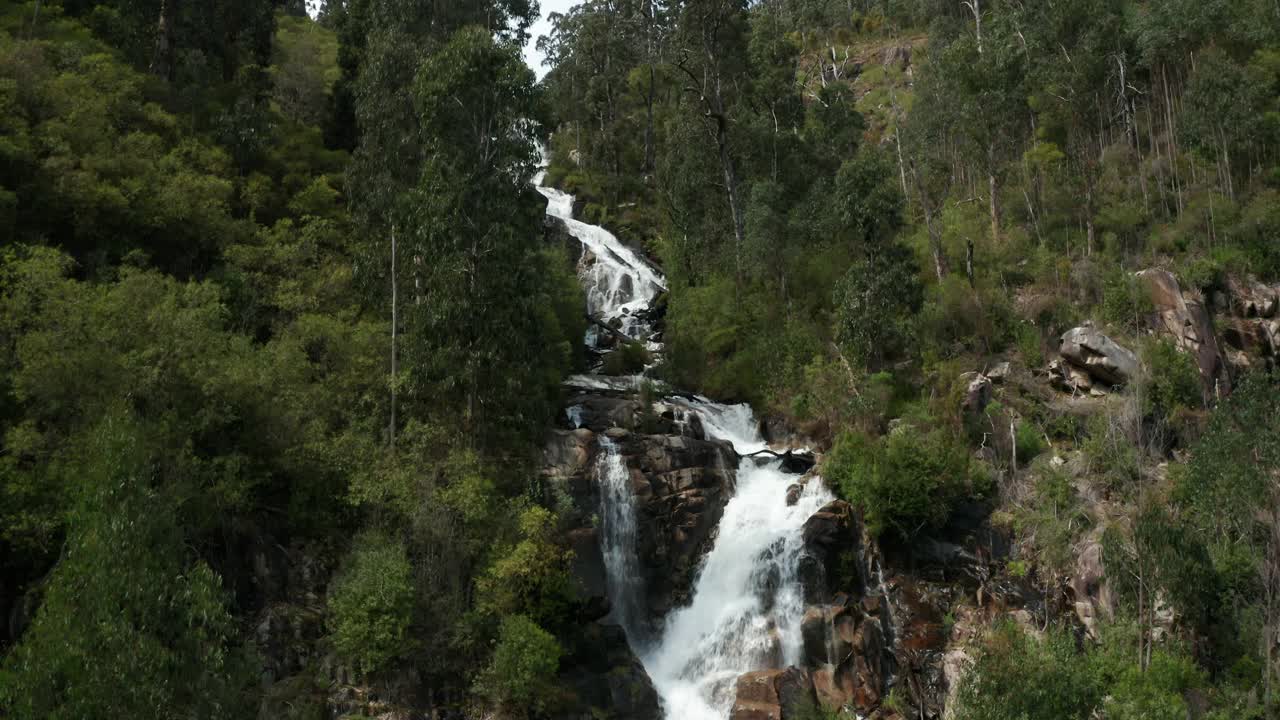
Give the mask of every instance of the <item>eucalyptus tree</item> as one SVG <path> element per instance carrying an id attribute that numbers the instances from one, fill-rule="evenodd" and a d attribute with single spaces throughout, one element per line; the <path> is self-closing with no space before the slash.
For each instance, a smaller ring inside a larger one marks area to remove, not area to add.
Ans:
<path id="1" fill-rule="evenodd" d="M 714 142 L 734 240 L 734 262 L 735 274 L 741 281 L 745 240 L 745 199 L 736 156 L 732 112 L 742 88 L 748 81 L 748 20 L 746 4 L 741 0 L 686 0 L 680 4 L 671 62 L 681 77 L 681 86 L 690 108 L 700 116 L 710 139 Z"/>

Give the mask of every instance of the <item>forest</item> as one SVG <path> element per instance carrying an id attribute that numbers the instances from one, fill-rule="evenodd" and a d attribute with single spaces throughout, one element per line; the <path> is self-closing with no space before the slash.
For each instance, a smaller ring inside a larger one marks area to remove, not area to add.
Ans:
<path id="1" fill-rule="evenodd" d="M 734 483 L 719 500 L 659 489 L 661 481 L 707 488 L 746 455 L 679 415 L 689 397 L 750 405 L 777 458 L 803 447 L 816 464 L 804 477 L 851 511 L 823 557 L 821 605 L 860 617 L 845 676 L 832 658 L 799 669 L 802 690 L 753 699 L 731 677 L 722 720 L 1280 719 L 1280 17 L 1276 0 L 589 0 L 550 15 L 550 33 L 534 38 L 534 0 L 327 0 L 312 17 L 301 0 L 18 0 L 0 4 L 0 716 L 16 718 L 456 718 L 680 720 L 632 626 L 624 634 L 586 568 L 611 517 L 599 486 L 614 443 L 636 496 L 652 625 L 689 603 Z M 547 208 L 551 192 L 570 193 L 574 219 L 601 228 L 662 273 L 661 291 L 642 315 L 658 330 L 638 340 L 593 314 L 589 266 L 610 261 Z M 582 391 L 583 374 L 640 378 L 633 392 Z M 533 40 L 545 58 L 541 80 L 520 53 Z M 752 672 L 799 665 L 759 659 Z"/>

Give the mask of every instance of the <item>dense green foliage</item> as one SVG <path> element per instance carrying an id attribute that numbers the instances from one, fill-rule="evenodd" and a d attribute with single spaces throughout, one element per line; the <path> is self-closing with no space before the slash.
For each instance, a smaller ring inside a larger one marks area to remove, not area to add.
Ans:
<path id="1" fill-rule="evenodd" d="M 346 657 L 353 659 L 365 673 L 384 668 L 388 662 L 408 650 L 409 641 L 407 635 L 413 607 L 412 569 L 403 546 L 388 537 L 367 536 L 357 542 L 348 559 L 349 566 L 331 584 L 329 606 L 331 610 L 335 646 Z"/>
<path id="2" fill-rule="evenodd" d="M 327 3 L 318 22 L 290 2 L 25 0 L 0 6 L 0 622 L 0 716 L 20 718 L 237 718 L 322 708 L 333 676 L 383 687 L 413 687 L 427 707 L 475 703 L 508 715 L 554 716 L 565 696 L 555 679 L 586 614 L 572 582 L 559 499 L 537 474 L 538 439 L 559 406 L 561 379 L 582 367 L 583 295 L 564 252 L 541 242 L 543 199 L 530 188 L 542 141 L 550 152 L 549 178 L 584 201 L 584 213 L 660 261 L 668 279 L 661 356 L 633 343 L 610 355 L 605 370 L 628 374 L 652 364 L 672 383 L 725 400 L 750 400 L 829 449 L 820 472 L 861 511 L 872 534 L 905 542 L 946 530 L 955 509 L 983 499 L 1023 542 L 1006 564 L 1010 578 L 1056 588 L 1095 529 L 1121 617 L 1098 643 L 1052 628 L 1042 638 L 1002 626 L 977 645 L 956 718 L 1181 718 L 1204 707 L 1212 718 L 1274 716 L 1280 603 L 1280 400 L 1275 374 L 1259 369 L 1221 398 L 1183 347 L 1146 334 L 1153 305 L 1132 270 L 1165 267 L 1207 304 L 1242 280 L 1280 278 L 1280 7 L 1270 0 L 1018 2 L 588 1 L 553 19 L 546 81 L 538 84 L 518 53 L 536 9 L 526 0 L 348 0 Z M 1088 318 L 1142 356 L 1146 376 L 1123 394 L 1066 406 L 1034 393 L 1056 335 Z M 1014 360 L 997 402 L 965 410 L 968 372 Z"/>
<path id="3" fill-rule="evenodd" d="M 541 242 L 541 200 L 528 188 L 543 105 L 516 47 L 531 9 L 520 3 L 432 8 L 387 0 L 330 4 L 320 24 L 303 16 L 298 3 L 67 2 L 12 3 L 0 10 L 0 381 L 0 611 L 0 714 L 21 718 L 243 718 L 268 701 L 302 714 L 324 690 L 318 668 L 279 666 L 279 656 L 319 658 L 314 648 L 284 648 L 280 643 L 311 643 L 369 683 L 413 673 L 442 698 L 463 698 L 482 667 L 509 665 L 527 644 L 552 650 L 494 702 L 523 702 L 556 671 L 557 643 L 576 607 L 544 491 L 532 470 L 537 438 L 557 405 L 560 379 L 579 365 L 583 296 L 564 253 Z M 411 139 L 416 154 L 399 153 L 391 140 Z M 501 618 L 517 612 L 527 625 L 507 628 Z M 391 233 L 399 240 L 392 276 Z"/>
<path id="4" fill-rule="evenodd" d="M 980 497 L 988 489 L 979 469 L 973 468 L 964 448 L 941 431 L 922 432 L 909 425 L 903 425 L 877 441 L 853 434 L 844 435 L 838 440 L 825 465 L 827 479 L 835 484 L 843 496 L 863 508 L 868 530 L 875 535 L 890 530 L 905 538 L 911 538 L 925 528 L 937 529 L 945 522 L 955 504 L 969 497 Z"/>
<path id="5" fill-rule="evenodd" d="M 1124 627 L 1119 627 L 1102 647 L 1080 649 L 1069 631 L 1055 626 L 1040 639 L 1013 624 L 996 627 L 983 641 L 968 670 L 958 697 L 955 717 L 959 720 L 1084 720 L 1102 712 L 1106 718 L 1176 720 L 1188 716 L 1187 691 L 1204 686 L 1204 679 L 1188 655 L 1173 647 L 1157 650 L 1145 672 L 1138 669 L 1125 654 L 1135 651 Z"/>
<path id="6" fill-rule="evenodd" d="M 553 682 L 562 652 L 554 637 L 521 614 L 503 617 L 498 643 L 491 662 L 477 680 L 477 690 L 498 704 L 517 714 L 535 715 L 547 710 L 555 691 Z"/>

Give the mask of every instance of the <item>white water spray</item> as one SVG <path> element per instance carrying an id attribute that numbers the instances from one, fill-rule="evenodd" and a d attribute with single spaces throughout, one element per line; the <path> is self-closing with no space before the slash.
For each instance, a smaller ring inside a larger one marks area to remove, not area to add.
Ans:
<path id="1" fill-rule="evenodd" d="M 670 612 L 658 637 L 650 644 L 644 636 L 644 595 L 636 550 L 636 508 L 628 470 L 614 442 L 601 434 L 597 471 L 601 489 L 601 547 L 605 560 L 613 618 L 625 628 L 660 696 L 668 720 L 726 720 L 734 704 L 736 678 L 750 671 L 800 663 L 802 651 L 800 626 L 805 606 L 798 575 L 804 548 L 802 533 L 804 522 L 833 497 L 818 478 L 806 484 L 796 503 L 787 506 L 787 490 L 800 476 L 781 470 L 781 462 L 741 457 L 733 496 L 725 507 L 713 547 L 704 559 L 693 586 L 690 605 Z M 573 197 L 552 188 L 537 188 L 549 200 L 547 213 L 562 220 L 595 259 L 579 273 L 588 294 L 588 310 L 607 323 L 615 323 L 630 337 L 649 341 L 653 332 L 647 321 L 637 318 L 666 287 L 665 281 L 648 263 L 603 229 L 572 219 Z M 749 405 L 722 405 L 703 399 L 672 398 L 668 400 L 698 417 L 707 437 L 730 442 L 742 457 L 767 449 Z M 643 378 L 576 375 L 565 383 L 578 388 L 615 392 L 636 389 Z"/>
<path id="2" fill-rule="evenodd" d="M 736 679 L 745 672 L 800 663 L 802 642 L 800 626 L 805 606 L 797 572 L 804 552 L 802 533 L 804 522 L 833 498 L 820 481 L 808 482 L 795 505 L 787 506 L 786 491 L 799 477 L 781 470 L 777 460 L 761 466 L 756 459 L 743 457 L 738 467 L 736 492 L 725 508 L 714 546 L 705 559 L 693 588 L 691 604 L 668 615 L 662 638 L 643 661 L 663 700 L 669 720 L 725 720 L 733 705 Z M 740 454 L 764 447 L 749 411 L 733 410 L 734 406 L 692 404 L 709 436 L 732 442 Z"/>
<path id="3" fill-rule="evenodd" d="M 644 591 L 641 573 L 638 567 L 636 505 L 629 472 L 616 444 L 607 436 L 599 435 L 600 453 L 596 469 L 598 482 L 601 489 L 600 538 L 606 571 L 608 596 L 611 604 L 612 619 L 622 626 L 633 646 L 642 641 L 640 629 L 643 625 L 643 603 Z"/>
<path id="4" fill-rule="evenodd" d="M 580 268 L 579 276 L 587 293 L 588 312 L 605 324 L 616 326 L 626 336 L 639 340 L 648 340 L 649 325 L 638 319 L 637 313 L 649 308 L 654 299 L 666 288 L 665 279 L 641 256 L 605 229 L 576 220 L 572 216 L 574 197 L 557 189 L 540 186 L 543 175 L 539 174 L 535 179 L 538 191 L 548 199 L 547 214 L 563 221 L 570 234 L 579 240 L 589 254 Z M 588 344 L 596 344 L 599 330 L 593 326 L 588 332 Z"/>

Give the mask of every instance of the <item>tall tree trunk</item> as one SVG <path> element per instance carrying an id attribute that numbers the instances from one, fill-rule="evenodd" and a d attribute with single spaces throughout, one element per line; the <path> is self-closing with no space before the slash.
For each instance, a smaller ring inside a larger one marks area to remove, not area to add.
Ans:
<path id="1" fill-rule="evenodd" d="M 391 333 L 390 361 L 391 369 L 390 408 L 389 441 L 393 449 L 395 444 L 397 421 L 396 415 L 397 395 L 397 378 L 398 368 L 397 363 L 398 315 L 397 240 L 394 226 L 391 231 Z"/>
<path id="2" fill-rule="evenodd" d="M 975 268 L 974 261 L 975 256 L 974 251 L 974 241 L 970 238 L 966 238 L 966 276 L 971 289 L 976 290 Z"/>
<path id="3" fill-rule="evenodd" d="M 648 67 L 649 73 L 649 79 L 648 90 L 646 94 L 646 122 L 644 136 L 644 145 L 643 172 L 647 174 L 653 172 L 656 164 L 656 154 L 654 144 L 655 69 L 653 64 L 649 63 Z"/>
<path id="4" fill-rule="evenodd" d="M 735 272 L 740 282 L 742 278 L 742 263 L 741 259 L 742 249 L 745 243 L 744 210 L 741 203 L 736 172 L 728 143 L 727 123 L 722 113 L 715 116 L 718 151 L 726 188 L 726 194 L 732 221 L 735 241 Z"/>
<path id="5" fill-rule="evenodd" d="M 996 177 L 993 171 L 989 171 L 988 176 L 989 211 L 990 215 L 992 238 L 993 242 L 999 242 L 1000 224 L 1000 213 L 997 195 L 998 191 Z"/>
<path id="6" fill-rule="evenodd" d="M 174 79 L 175 29 L 175 20 L 178 10 L 178 0 L 161 0 L 157 29 L 156 45 L 150 69 L 155 76 L 171 81 Z"/>
<path id="7" fill-rule="evenodd" d="M 941 284 L 949 270 L 948 264 L 941 238 L 941 232 L 935 221 L 933 206 L 915 168 L 913 160 L 911 169 L 913 179 L 925 218 L 925 222 L 937 279 Z"/>

